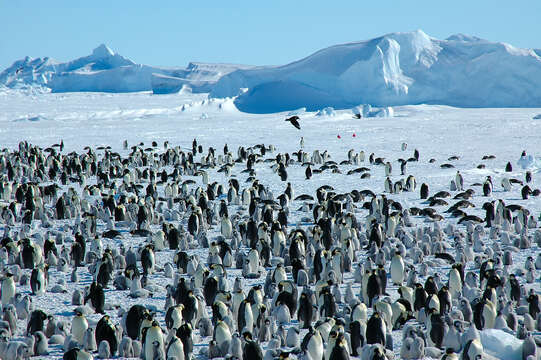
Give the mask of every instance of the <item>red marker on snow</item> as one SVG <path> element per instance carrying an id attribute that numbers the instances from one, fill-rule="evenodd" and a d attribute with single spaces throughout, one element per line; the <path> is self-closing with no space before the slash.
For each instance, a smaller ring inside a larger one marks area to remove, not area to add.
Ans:
<path id="1" fill-rule="evenodd" d="M 341 136 L 339 135 L 336 136 L 338 137 L 336 138 L 341 139 Z"/>
<path id="2" fill-rule="evenodd" d="M 356 135 L 357 134 L 353 133 L 352 137 L 356 137 Z"/>

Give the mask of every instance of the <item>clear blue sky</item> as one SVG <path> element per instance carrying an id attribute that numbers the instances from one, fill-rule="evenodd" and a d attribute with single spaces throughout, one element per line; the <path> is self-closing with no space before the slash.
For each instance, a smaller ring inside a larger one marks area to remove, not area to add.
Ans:
<path id="1" fill-rule="evenodd" d="M 168 66 L 182 66 L 191 61 L 244 63 L 257 65 L 282 64 L 304 57 L 321 48 L 340 43 L 363 40 L 391 32 L 421 29 L 431 36 L 441 39 L 460 32 L 496 41 L 507 42 L 520 47 L 541 48 L 541 1 L 461 0 L 448 1 L 434 0 L 375 0 L 327 1 L 281 0 L 185 1 L 181 0 L 138 1 L 102 0 L 82 1 L 0 0 L 0 71 L 25 55 L 36 57 L 50 56 L 62 62 L 89 54 L 99 43 L 105 43 L 115 51 L 139 63 Z"/>

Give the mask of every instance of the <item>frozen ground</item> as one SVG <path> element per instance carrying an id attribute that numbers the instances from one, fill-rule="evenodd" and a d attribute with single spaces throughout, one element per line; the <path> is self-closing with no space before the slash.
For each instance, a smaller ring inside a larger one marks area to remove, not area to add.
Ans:
<path id="1" fill-rule="evenodd" d="M 408 164 L 407 174 L 415 175 L 418 186 L 424 182 L 429 183 L 431 195 L 440 190 L 447 190 L 458 168 L 463 175 L 466 189 L 476 182 L 482 183 L 487 175 L 492 176 L 495 186 L 493 197 L 504 199 L 507 204 L 519 204 L 530 209 L 537 219 L 541 209 L 541 197 L 520 201 L 520 186 L 514 186 L 512 192 L 503 192 L 500 183 L 507 161 L 513 163 L 514 171 L 505 175 L 523 180 L 525 171 L 517 165 L 521 151 L 540 157 L 541 120 L 532 119 L 541 109 L 460 109 L 442 106 L 407 106 L 394 108 L 395 118 L 353 119 L 351 111 L 338 111 L 332 116 L 315 116 L 315 112 L 300 114 L 301 131 L 284 121 L 287 113 L 259 115 L 240 113 L 234 106 L 232 100 L 207 100 L 204 94 L 153 95 L 149 93 L 109 94 L 95 93 L 33 94 L 26 91 L 0 91 L 0 146 L 14 149 L 21 140 L 46 147 L 63 139 L 66 153 L 73 150 L 80 152 L 86 146 L 108 145 L 123 155 L 122 142 L 126 139 L 130 145 L 155 141 L 161 146 L 165 140 L 188 151 L 194 138 L 206 149 L 212 145 L 219 153 L 226 142 L 235 154 L 238 145 L 275 144 L 276 152 L 267 156 L 299 150 L 299 138 L 304 137 L 306 152 L 311 153 L 314 149 L 327 150 L 335 162 L 346 160 L 348 149 L 364 150 L 367 156 L 372 153 L 393 163 L 392 181 L 400 180 L 398 158 L 411 158 L 414 148 L 420 151 L 420 162 Z M 366 162 L 363 166 L 371 167 L 372 178 L 362 179 L 357 175 L 346 175 L 347 171 L 358 166 L 340 165 L 342 174 L 333 174 L 328 171 L 315 175 L 310 181 L 304 180 L 304 168 L 298 164 L 288 167 L 289 179 L 297 194 L 315 194 L 315 189 L 325 184 L 332 185 L 337 193 L 368 189 L 378 193 L 384 192 L 384 167 L 371 165 Z M 34 298 L 34 306 L 61 319 L 72 319 L 71 293 L 75 289 L 90 285 L 91 275 L 84 269 L 79 269 L 80 283 L 70 283 L 70 272 L 62 273 L 51 267 L 49 288 L 61 278 L 66 279 L 68 294 L 47 294 Z M 153 306 L 160 311 L 157 316 L 163 326 L 165 290 L 146 300 L 127 298 L 128 291 L 114 291 L 110 289 L 106 291 L 106 302 L 126 309 L 137 303 Z M 258 179 L 277 196 L 284 191 L 285 185 L 266 163 L 255 164 Z M 388 196 L 408 207 L 424 207 L 417 191 Z M 125 234 L 122 240 L 104 240 L 104 245 L 138 246 L 146 240 Z M 482 188 L 474 187 L 476 195 L 471 201 L 476 205 L 476 209 L 466 209 L 468 213 L 485 217 L 480 207 L 487 199 L 481 196 Z M 515 267 L 522 267 L 526 256 L 536 256 L 540 249 L 533 243 L 532 248 L 514 254 Z M 303 202 L 295 201 L 290 205 L 290 221 L 294 226 L 303 216 L 311 217 L 311 213 L 297 211 Z M 171 261 L 175 251 L 165 250 L 157 254 L 158 268 Z M 227 176 L 209 168 L 209 178 L 227 186 Z M 159 272 L 151 277 L 152 282 L 163 287 L 172 282 Z M 247 174 L 239 173 L 245 166 L 235 166 L 233 173 L 244 188 Z M 534 165 L 532 190 L 541 187 L 539 168 Z M 394 331 L 395 353 L 400 351 L 401 331 Z M 358 205 L 355 214 L 362 223 L 368 212 Z M 62 353 L 59 347 L 51 347 L 51 359 L 59 358 Z M 534 283 L 524 285 L 539 292 L 539 276 Z M 208 342 L 207 338 L 197 341 L 196 353 Z M 441 271 L 445 280 L 449 267 L 443 266 L 430 271 Z M 231 283 L 241 271 L 233 270 L 228 273 Z M 206 259 L 205 249 L 189 251 Z M 92 314 L 87 317 L 93 324 L 100 319 L 99 315 Z M 452 163 L 456 168 L 440 169 L 441 163 Z M 495 160 L 481 161 L 482 157 L 489 154 L 495 155 Z M 19 321 L 19 333 L 26 327 L 26 321 Z M 441 224 L 456 223 L 457 219 L 447 218 Z M 57 222 L 55 230 L 61 230 L 66 222 Z M 396 298 L 396 287 L 389 287 L 392 297 Z M 119 321 L 115 311 L 109 311 L 115 322 Z M 404 153 L 400 146 L 404 141 L 409 145 Z M 18 291 L 30 293 L 27 287 L 18 287 Z M 442 216 L 446 206 L 436 208 Z M 449 161 L 451 155 L 459 156 L 459 160 Z M 211 229 L 210 238 L 217 235 L 216 229 Z M 106 228 L 100 221 L 98 233 Z M 486 169 L 477 169 L 478 164 L 486 164 Z M 423 224 L 423 218 L 415 218 L 416 223 Z M 44 231 L 36 224 L 34 232 Z M 200 185 L 200 177 L 191 177 Z M 358 296 L 359 285 L 353 287 Z M 431 157 L 437 161 L 429 164 Z M 347 274 L 346 282 L 353 276 Z M 256 282 L 264 282 L 264 276 Z"/>

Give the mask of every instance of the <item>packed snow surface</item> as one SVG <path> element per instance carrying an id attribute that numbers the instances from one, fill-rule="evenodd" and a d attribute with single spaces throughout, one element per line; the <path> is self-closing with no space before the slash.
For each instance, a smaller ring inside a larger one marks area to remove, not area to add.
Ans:
<path id="1" fill-rule="evenodd" d="M 488 199 L 503 199 L 508 204 L 516 204 L 528 208 L 537 219 L 541 210 L 539 197 L 521 201 L 520 186 L 513 185 L 511 191 L 505 192 L 499 184 L 503 176 L 524 180 L 524 166 L 533 173 L 532 190 L 541 187 L 539 140 L 541 122 L 532 119 L 541 109 L 460 109 L 452 107 L 427 105 L 394 107 L 394 117 L 355 119 L 351 110 L 324 109 L 318 113 L 305 109 L 275 114 L 249 114 L 238 111 L 231 99 L 207 99 L 206 95 L 187 92 L 159 96 L 146 92 L 119 94 L 95 93 L 38 93 L 28 90 L 0 90 L 0 134 L 3 148 L 16 149 L 22 140 L 45 148 L 63 140 L 65 154 L 72 151 L 86 152 L 85 147 L 111 146 L 111 150 L 125 157 L 129 151 L 123 148 L 123 141 L 146 148 L 154 141 L 159 145 L 152 150 L 161 154 L 164 142 L 189 152 L 194 138 L 206 149 L 212 145 L 218 154 L 226 143 L 235 154 L 238 146 L 250 147 L 257 144 L 274 145 L 276 150 L 265 157 L 270 159 L 281 153 L 299 151 L 301 135 L 304 140 L 304 151 L 311 154 L 315 150 L 328 151 L 330 158 L 338 163 L 348 159 L 347 152 L 351 149 L 382 157 L 394 167 L 391 178 L 394 182 L 400 180 L 398 158 L 409 158 L 416 148 L 420 153 L 419 162 L 408 163 L 407 173 L 415 175 L 418 186 L 424 182 L 430 184 L 430 195 L 442 190 L 449 191 L 449 184 L 458 169 L 463 174 L 465 187 L 474 189 L 476 193 L 470 201 L 476 206 L 467 213 L 485 217 L 481 205 Z M 314 194 L 321 185 L 331 185 L 337 194 L 368 188 L 379 194 L 384 191 L 385 172 L 383 166 L 371 165 L 367 160 L 360 166 L 368 166 L 372 177 L 361 179 L 358 174 L 347 175 L 348 171 L 358 167 L 350 164 L 340 165 L 341 173 L 326 170 L 305 181 L 305 167 L 295 161 L 288 166 L 289 180 L 297 194 Z M 51 266 L 48 290 L 64 279 L 67 293 L 46 292 L 43 296 L 33 296 L 33 306 L 60 320 L 72 321 L 74 306 L 70 304 L 73 289 L 84 289 L 93 279 L 86 267 L 79 268 L 79 283 L 70 283 L 70 274 Z M 172 262 L 176 251 L 165 249 L 156 253 L 157 271 L 148 278 L 157 290 L 151 299 L 132 299 L 126 295 L 130 292 L 106 288 L 106 304 L 126 310 L 135 304 L 141 304 L 155 310 L 157 320 L 164 326 L 165 287 L 173 281 L 164 277 L 164 265 Z M 486 353 L 504 359 L 516 358 L 522 341 L 501 336 L 498 332 L 482 331 L 481 338 Z M 254 165 L 258 180 L 276 196 L 284 191 L 286 185 L 266 162 L 259 162 Z M 300 209 L 304 201 L 295 200 L 290 203 L 289 228 L 299 226 L 306 230 L 313 215 Z M 137 248 L 148 240 L 123 231 L 120 238 L 103 239 L 104 246 Z M 54 221 L 53 228 L 43 229 L 36 220 L 29 231 L 37 238 L 47 233 L 68 231 L 76 219 Z M 409 53 L 416 54 L 418 67 L 435 62 L 434 53 L 423 50 L 433 40 L 425 39 L 419 46 L 408 48 Z M 416 191 L 386 195 L 407 207 L 426 207 Z M 540 253 L 539 245 L 532 241 L 531 249 L 514 250 L 512 272 L 522 268 L 527 257 Z M 450 266 L 427 255 L 426 260 L 431 263 L 430 273 L 441 273 L 442 281 L 446 281 Z M 207 168 L 211 181 L 216 181 L 227 189 L 230 177 L 216 168 Z M 491 198 L 486 198 L 474 183 L 482 183 L 490 174 L 495 185 Z M 464 231 L 464 227 L 443 211 L 448 207 L 434 207 L 444 218 L 440 224 L 442 229 L 451 223 Z M 243 173 L 244 165 L 236 165 L 231 172 L 244 189 L 249 174 Z M 194 354 L 198 355 L 205 350 L 211 338 L 200 338 L 196 330 Z M 364 225 L 367 213 L 360 202 L 351 209 L 358 221 Z M 264 270 L 261 279 L 243 280 L 245 294 L 253 284 L 263 284 L 270 268 Z M 187 251 L 205 264 L 209 249 L 195 248 Z M 393 332 L 394 351 L 398 358 L 402 339 L 402 330 Z M 62 345 L 51 345 L 48 359 L 58 359 L 63 355 Z M 184 175 L 181 180 L 195 180 L 190 190 L 203 185 L 201 176 Z M 300 117 L 301 131 L 283 119 L 294 114 Z M 539 292 L 539 276 L 532 283 L 520 282 L 524 287 Z M 26 328 L 26 320 L 19 320 L 16 337 L 21 339 Z M 414 224 L 432 228 L 432 223 L 425 223 L 423 217 L 413 216 Z M 393 80 L 396 86 L 406 86 L 408 80 L 402 74 Z M 228 282 L 232 285 L 240 270 L 228 269 Z M 86 316 L 93 327 L 101 316 L 90 311 Z M 346 273 L 340 290 L 345 294 L 345 284 L 353 281 L 352 273 Z M 116 310 L 108 310 L 114 323 L 119 324 L 122 318 Z M 221 231 L 214 225 L 208 232 L 209 239 L 215 239 Z M 387 289 L 393 300 L 397 298 L 397 287 L 389 284 Z M 17 291 L 30 294 L 29 285 L 18 286 Z M 365 250 L 358 252 L 358 262 L 365 262 Z M 508 161 L 514 166 L 510 174 L 503 171 Z M 98 233 L 106 230 L 105 224 L 98 219 Z M 187 220 L 183 218 L 174 224 L 185 228 Z M 445 246 L 454 254 L 453 245 L 447 238 Z M 469 262 L 465 269 L 478 272 L 473 263 Z M 230 214 L 243 210 L 236 206 L 230 206 Z M 353 284 L 355 295 L 359 297 L 359 284 Z M 451 163 L 454 168 L 441 168 L 442 163 Z M 492 160 L 481 160 L 487 154 L 494 155 Z M 151 231 L 159 231 L 160 225 L 152 225 Z M 520 158 L 523 150 L 532 157 Z M 486 239 L 488 248 L 492 246 L 492 240 Z M 104 150 L 96 150 L 101 158 Z M 264 352 L 267 344 L 262 342 Z"/>

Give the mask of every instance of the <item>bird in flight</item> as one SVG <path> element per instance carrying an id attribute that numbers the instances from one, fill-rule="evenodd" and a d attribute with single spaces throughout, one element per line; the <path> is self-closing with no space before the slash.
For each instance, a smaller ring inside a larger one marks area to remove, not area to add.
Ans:
<path id="1" fill-rule="evenodd" d="M 291 117 L 286 119 L 285 121 L 289 121 L 293 126 L 300 130 L 300 125 L 298 121 L 300 118 L 297 116 L 293 116 Z"/>

